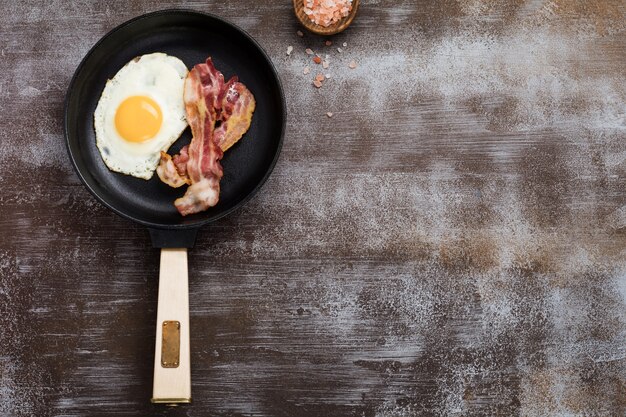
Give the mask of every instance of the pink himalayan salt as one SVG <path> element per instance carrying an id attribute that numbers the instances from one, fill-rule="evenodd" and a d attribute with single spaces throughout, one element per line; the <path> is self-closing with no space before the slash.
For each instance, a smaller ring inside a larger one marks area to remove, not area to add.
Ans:
<path id="1" fill-rule="evenodd" d="M 318 25 L 326 27 L 337 22 L 348 15 L 352 8 L 352 0 L 304 0 L 304 12 L 312 22 Z"/>

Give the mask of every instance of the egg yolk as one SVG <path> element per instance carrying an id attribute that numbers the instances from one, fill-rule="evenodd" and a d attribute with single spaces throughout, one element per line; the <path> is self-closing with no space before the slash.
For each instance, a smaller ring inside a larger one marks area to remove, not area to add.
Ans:
<path id="1" fill-rule="evenodd" d="M 115 116 L 115 125 L 118 132 L 122 138 L 130 142 L 144 142 L 154 137 L 160 129 L 162 122 L 162 113 L 158 104 L 150 98 L 145 96 L 131 96 L 123 101 L 117 109 Z"/>

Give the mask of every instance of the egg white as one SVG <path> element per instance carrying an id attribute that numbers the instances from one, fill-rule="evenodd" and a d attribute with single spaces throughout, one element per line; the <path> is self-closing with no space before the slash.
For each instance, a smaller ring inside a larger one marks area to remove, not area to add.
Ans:
<path id="1" fill-rule="evenodd" d="M 166 151 L 180 136 L 187 126 L 183 98 L 184 80 L 189 70 L 180 59 L 161 53 L 152 53 L 135 58 L 118 71 L 113 78 L 107 82 L 94 113 L 94 123 L 97 146 L 106 165 L 113 171 L 149 180 L 154 173 L 160 158 L 160 151 Z M 157 134 L 152 139 L 139 143 L 127 141 L 120 136 L 115 125 L 115 115 L 118 107 L 123 101 L 132 96 L 146 96 L 158 103 L 162 114 L 162 124 Z"/>

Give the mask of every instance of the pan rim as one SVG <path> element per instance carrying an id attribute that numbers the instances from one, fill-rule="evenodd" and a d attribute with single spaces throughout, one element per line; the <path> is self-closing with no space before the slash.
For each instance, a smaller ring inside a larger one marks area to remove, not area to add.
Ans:
<path id="1" fill-rule="evenodd" d="M 240 208 L 256 195 L 266 182 L 273 171 L 281 154 L 286 127 L 286 100 L 281 79 L 272 60 L 263 47 L 244 29 L 226 19 L 211 13 L 181 8 L 169 8 L 143 14 L 130 19 L 116 26 L 101 37 L 88 51 L 81 60 L 70 81 L 64 100 L 64 117 L 63 126 L 66 149 L 75 172 L 85 187 L 96 199 L 100 203 L 118 215 L 126 219 L 153 229 L 174 230 L 184 230 L 197 229 L 205 225 L 216 221 L 232 213 Z M 77 79 L 81 74 L 88 60 L 98 49 L 105 40 L 114 34 L 138 21 L 168 14 L 178 14 L 213 19 L 227 25 L 245 37 L 261 54 L 269 66 L 272 74 L 276 80 L 279 92 L 282 121 L 275 154 L 264 175 L 252 190 L 239 201 L 227 210 L 208 218 L 187 223 L 175 224 L 167 224 L 151 222 L 137 218 L 116 207 L 108 202 L 102 197 L 87 182 L 77 163 L 70 146 L 69 129 L 69 106 Z"/>

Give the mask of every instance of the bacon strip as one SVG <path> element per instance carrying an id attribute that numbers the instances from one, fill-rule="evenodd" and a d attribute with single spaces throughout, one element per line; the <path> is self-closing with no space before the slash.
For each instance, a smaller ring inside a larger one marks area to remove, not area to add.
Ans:
<path id="1" fill-rule="evenodd" d="M 223 174 L 223 170 L 220 163 L 223 153 L 215 141 L 213 135 L 217 112 L 218 100 L 224 85 L 224 79 L 222 74 L 216 70 L 210 58 L 205 63 L 196 65 L 187 76 L 184 87 L 184 100 L 187 119 L 192 131 L 192 140 L 188 148 L 189 157 L 186 167 L 186 173 L 191 183 L 184 196 L 178 199 L 174 203 L 178 210 L 183 216 L 203 211 L 216 204 L 219 199 L 219 182 Z"/>
<path id="2" fill-rule="evenodd" d="M 238 82 L 238 78 L 234 75 L 224 87 L 221 99 L 221 124 L 215 131 L 215 140 L 224 152 L 237 142 L 246 132 L 249 129 L 256 104 L 254 97 L 244 84 Z"/>
<path id="3" fill-rule="evenodd" d="M 160 162 L 156 170 L 159 177 L 163 182 L 174 188 L 178 188 L 183 185 L 188 184 L 192 184 L 186 173 L 186 163 L 181 165 L 182 171 L 175 161 L 181 157 L 177 155 L 173 158 L 165 152 L 161 151 L 161 157 Z M 181 154 L 182 156 L 182 149 Z"/>
<path id="4" fill-rule="evenodd" d="M 220 182 L 223 172 L 220 162 L 224 151 L 229 148 L 241 138 L 249 128 L 256 103 L 253 95 L 235 76 L 225 83 L 223 76 L 214 66 L 210 57 L 204 64 L 198 64 L 190 71 L 185 81 L 184 98 L 187 119 L 192 131 L 192 140 L 190 145 L 183 147 L 178 155 L 173 157 L 163 152 L 157 173 L 163 182 L 173 187 L 179 187 L 185 184 L 190 184 L 184 196 L 173 202 L 182 216 L 203 211 L 219 202 Z"/>

